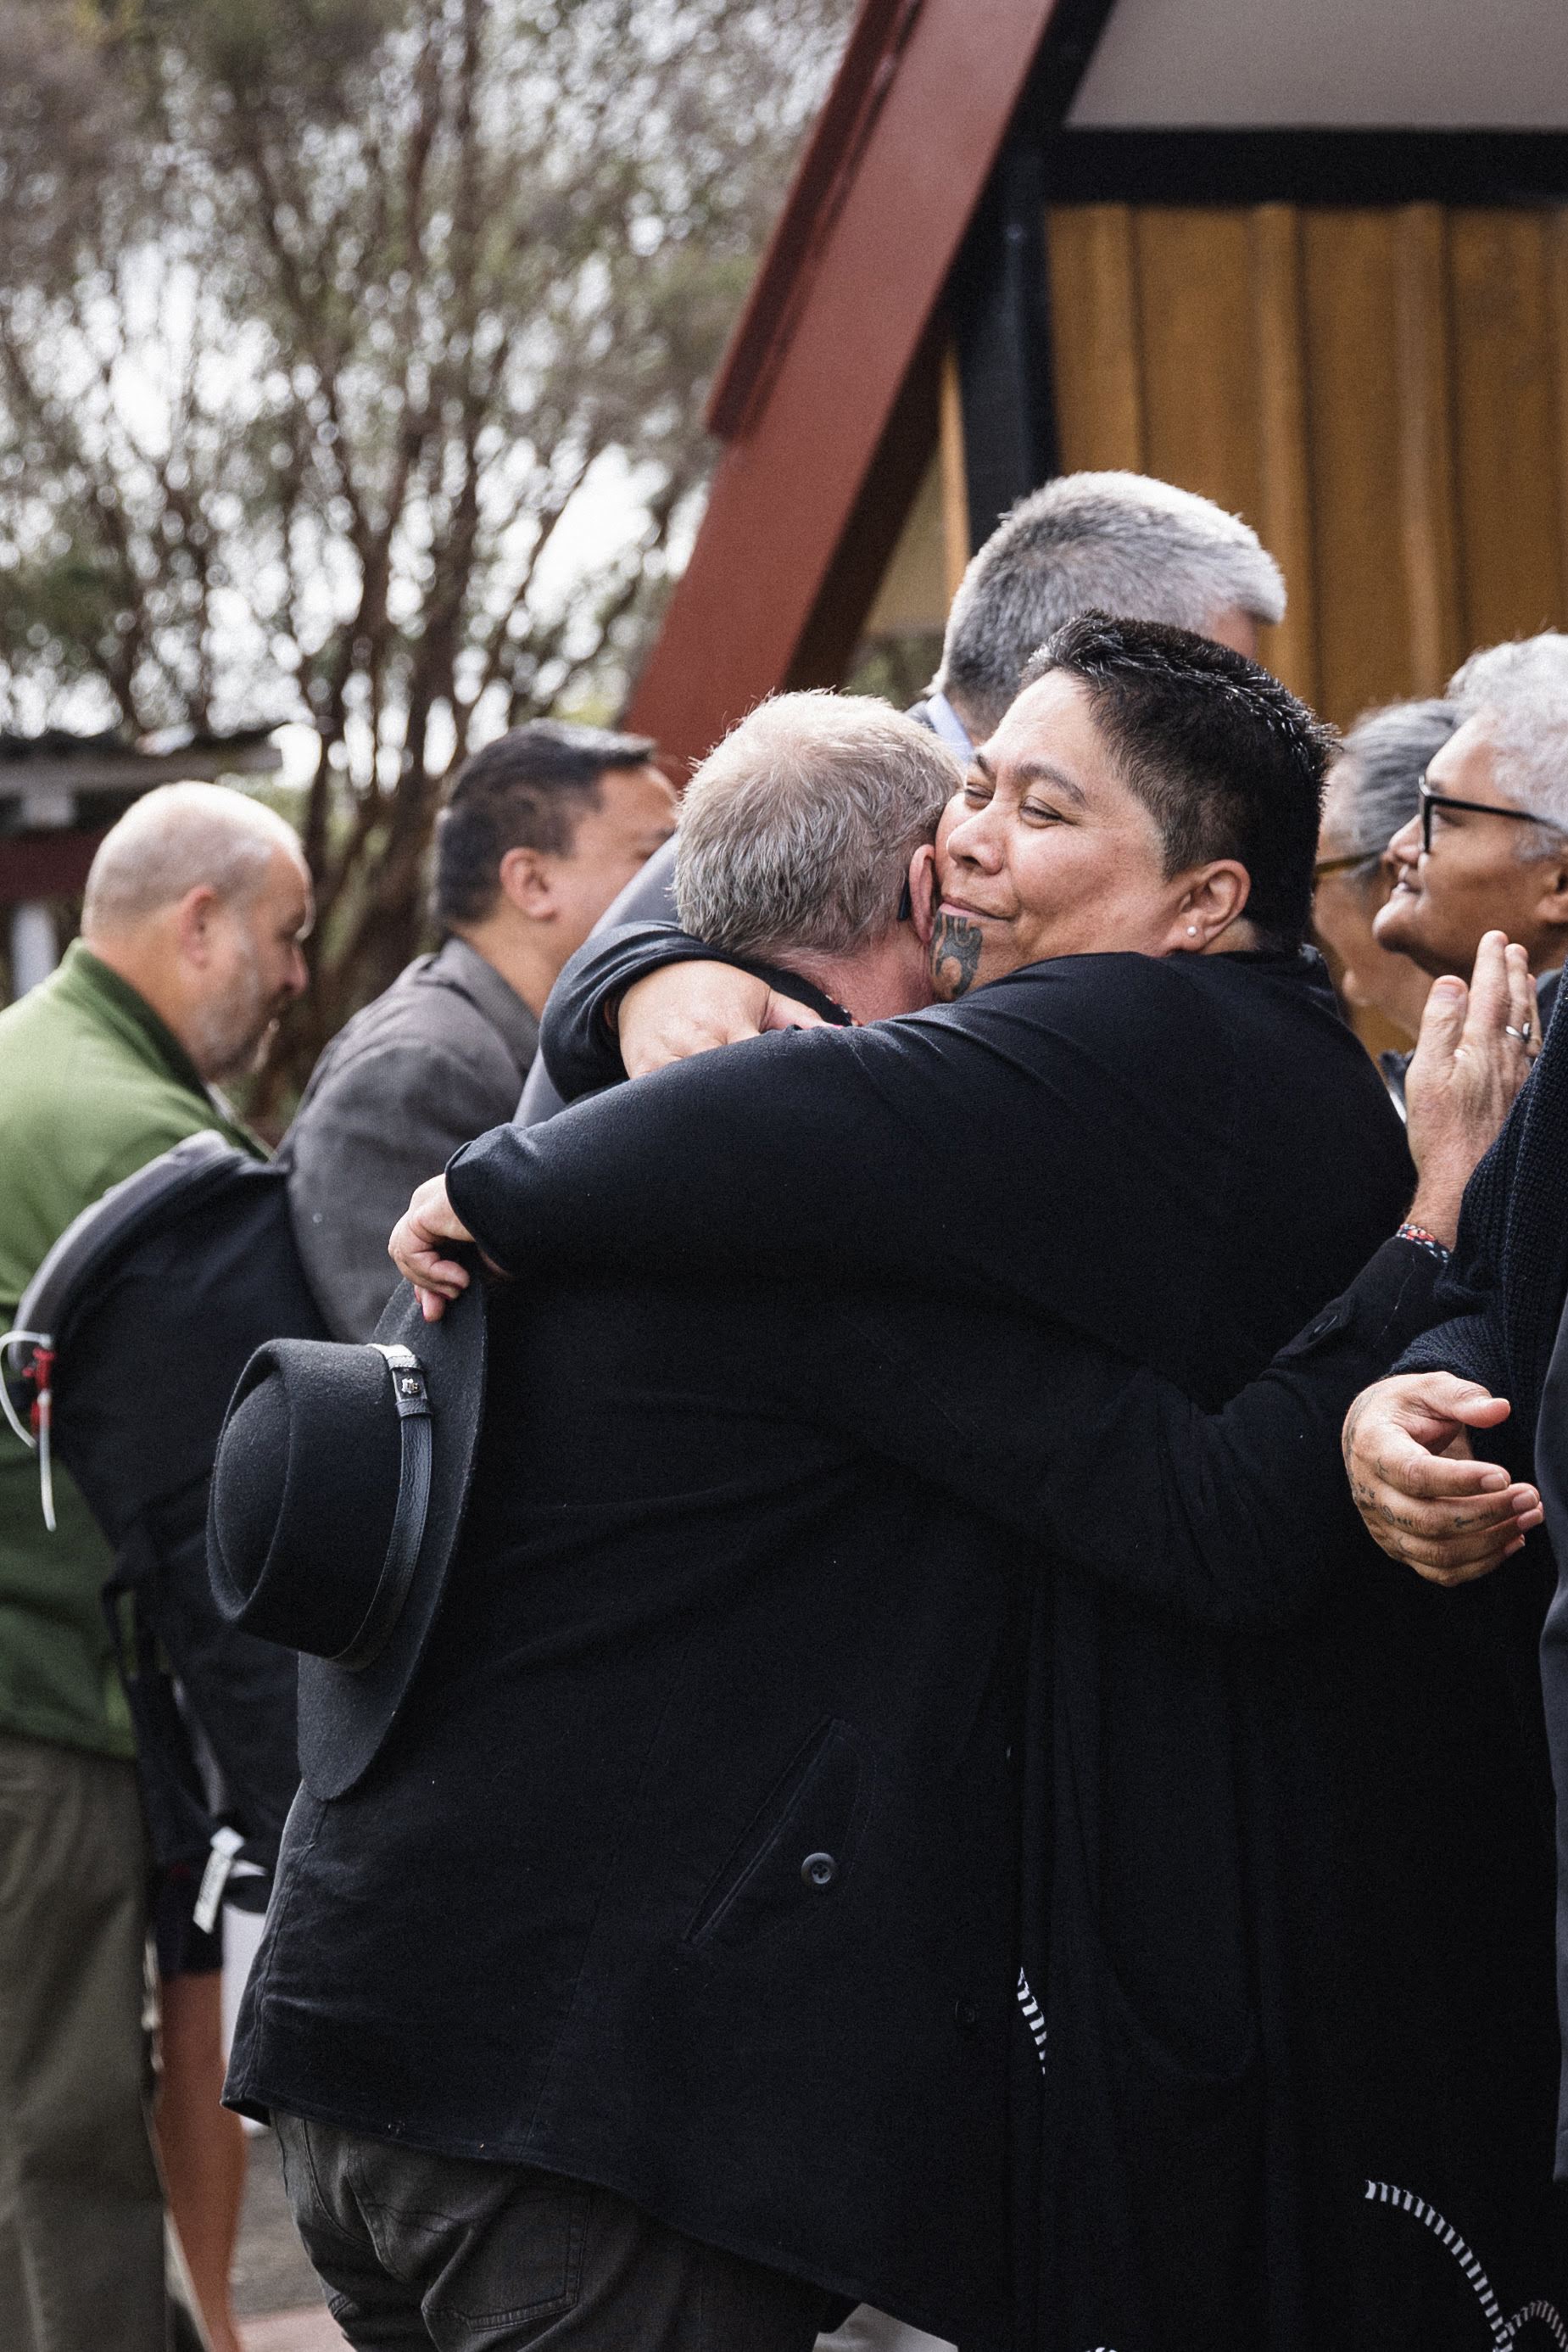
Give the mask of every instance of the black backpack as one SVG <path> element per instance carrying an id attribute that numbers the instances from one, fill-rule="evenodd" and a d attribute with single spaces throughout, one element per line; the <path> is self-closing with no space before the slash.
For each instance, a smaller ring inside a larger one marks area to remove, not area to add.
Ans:
<path id="1" fill-rule="evenodd" d="M 297 1780 L 294 1662 L 281 1650 L 228 1628 L 212 1601 L 205 1554 L 206 1488 L 229 1395 L 254 1349 L 268 1339 L 330 1337 L 305 1278 L 289 1221 L 285 1165 L 256 1162 L 207 1129 L 162 1154 L 80 1214 L 47 1255 L 18 1307 L 16 1329 L 0 1343 L 6 1416 L 40 1454 L 41 1506 L 50 1521 L 50 1454 L 64 1461 L 116 1554 L 105 1602 L 132 1715 L 150 1838 L 156 1861 L 205 1871 L 206 1922 L 223 1891 L 241 1906 L 261 1908 Z"/>

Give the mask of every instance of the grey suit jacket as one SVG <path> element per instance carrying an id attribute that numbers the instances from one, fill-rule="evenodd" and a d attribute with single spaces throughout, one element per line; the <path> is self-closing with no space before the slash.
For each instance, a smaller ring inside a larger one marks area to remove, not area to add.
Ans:
<path id="1" fill-rule="evenodd" d="M 453 938 L 434 955 L 417 959 L 386 991 L 349 1022 L 319 1060 L 282 1150 L 289 1163 L 289 1199 L 298 1242 L 313 1290 L 337 1338 L 363 1340 L 372 1330 L 397 1281 L 386 1251 L 388 1237 L 416 1184 L 441 1171 L 457 1147 L 511 1117 L 538 1046 L 538 1021 L 509 984 L 467 943 Z"/>

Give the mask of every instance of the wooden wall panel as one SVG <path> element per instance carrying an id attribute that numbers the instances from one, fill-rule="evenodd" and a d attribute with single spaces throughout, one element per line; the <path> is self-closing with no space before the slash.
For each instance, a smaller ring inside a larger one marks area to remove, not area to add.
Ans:
<path id="1" fill-rule="evenodd" d="M 1568 604 L 1568 211 L 1559 211 L 1548 216 L 1546 255 L 1547 284 L 1556 433 L 1558 487 L 1559 557 L 1565 600 Z"/>
<path id="2" fill-rule="evenodd" d="M 1449 218 L 1464 641 L 1471 646 L 1536 630 L 1563 616 L 1562 489 L 1544 215 L 1524 211 L 1457 211 Z"/>
<path id="3" fill-rule="evenodd" d="M 1059 435 L 1066 469 L 1145 468 L 1142 357 L 1143 348 L 1132 211 L 1125 205 L 1089 205 L 1055 213 L 1048 229 Z"/>
<path id="4" fill-rule="evenodd" d="M 1463 636 L 1457 527 L 1453 364 L 1448 218 L 1439 206 L 1424 205 L 1404 208 L 1396 221 L 1396 331 L 1398 372 L 1397 400 L 1400 447 L 1400 509 L 1409 643 L 1408 683 L 1412 694 L 1439 694 L 1463 654 Z"/>
<path id="5" fill-rule="evenodd" d="M 1311 460 L 1313 535 L 1319 591 L 1318 637 L 1322 708 L 1343 724 L 1370 703 L 1410 691 L 1409 632 L 1399 490 L 1401 445 L 1396 331 L 1396 224 L 1391 213 L 1313 213 L 1303 217 L 1304 289 L 1312 387 Z"/>
<path id="6" fill-rule="evenodd" d="M 950 343 L 944 349 L 939 390 L 938 460 L 941 485 L 942 562 L 947 604 L 951 604 L 967 569 L 970 549 L 970 527 L 963 436 L 961 391 L 956 352 Z"/>
<path id="7" fill-rule="evenodd" d="M 1231 510 L 1257 514 L 1260 490 L 1252 321 L 1251 261 L 1248 218 L 1244 212 L 1151 208 L 1135 215 L 1134 235 L 1142 334 L 1145 467 L 1150 473 L 1196 489 Z"/>
<path id="8" fill-rule="evenodd" d="M 1255 524 L 1286 572 L 1291 609 L 1263 649 L 1279 674 L 1342 725 L 1375 702 L 1437 690 L 1472 646 L 1568 621 L 1568 214 L 1539 207 L 1482 212 L 1421 205 L 1396 209 L 1057 207 L 1048 223 L 1063 467 L 1136 466 L 1215 498 Z"/>
<path id="9" fill-rule="evenodd" d="M 1281 204 L 1258 207 L 1250 216 L 1252 330 L 1257 384 L 1254 407 L 1259 449 L 1256 528 L 1281 567 L 1288 584 L 1288 607 L 1282 624 L 1263 633 L 1262 657 L 1293 690 L 1315 705 L 1321 691 L 1317 640 L 1317 572 L 1311 496 L 1310 400 L 1303 301 L 1301 219 L 1297 209 Z"/>

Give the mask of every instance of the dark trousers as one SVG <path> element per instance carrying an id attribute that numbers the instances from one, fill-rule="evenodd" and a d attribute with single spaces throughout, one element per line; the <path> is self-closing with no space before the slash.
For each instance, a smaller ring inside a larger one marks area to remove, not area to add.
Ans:
<path id="1" fill-rule="evenodd" d="M 150 2063 L 144 2021 L 147 1857 L 133 1764 L 0 1731 L 0 2345 L 5 2352 L 164 2352 L 168 2338 L 162 2197 L 149 2132 Z"/>
<path id="2" fill-rule="evenodd" d="M 819 2331 L 844 2310 L 820 2288 L 685 2237 L 609 2190 L 538 2169 L 426 2154 L 321 2123 L 274 2116 L 294 2221 L 339 2325 L 357 2352 L 432 2346 L 439 2352 L 810 2352 Z"/>

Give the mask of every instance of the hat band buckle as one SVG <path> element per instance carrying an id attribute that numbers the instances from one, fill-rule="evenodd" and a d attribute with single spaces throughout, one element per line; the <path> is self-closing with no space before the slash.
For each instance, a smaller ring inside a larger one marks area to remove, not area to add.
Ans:
<path id="1" fill-rule="evenodd" d="M 328 1662 L 348 1671 L 361 1668 L 372 1662 L 388 1642 L 408 1595 L 423 1542 L 431 1493 L 433 1451 L 430 1401 L 423 1371 L 413 1351 L 400 1343 L 368 1343 L 387 1363 L 400 1429 L 400 1479 L 393 1521 L 377 1583 L 362 1621 L 347 1646 Z"/>

